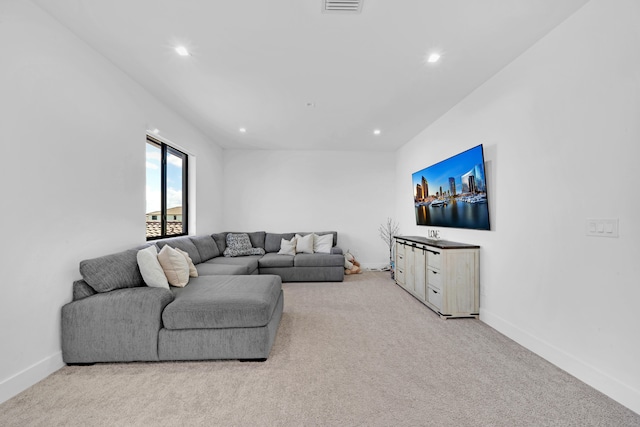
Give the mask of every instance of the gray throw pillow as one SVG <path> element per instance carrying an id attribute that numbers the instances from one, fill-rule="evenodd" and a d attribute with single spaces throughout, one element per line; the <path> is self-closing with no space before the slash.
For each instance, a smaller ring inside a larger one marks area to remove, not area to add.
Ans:
<path id="1" fill-rule="evenodd" d="M 226 248 L 223 254 L 226 257 L 231 257 L 251 255 L 264 255 L 266 251 L 262 248 L 252 248 L 251 242 L 247 233 L 228 233 L 226 237 Z"/>
<path id="2" fill-rule="evenodd" d="M 137 254 L 138 250 L 132 249 L 96 258 L 87 260 L 80 261 L 80 272 L 85 282 L 97 292 L 107 292 L 118 289 L 143 286 L 144 282 L 137 263 Z"/>

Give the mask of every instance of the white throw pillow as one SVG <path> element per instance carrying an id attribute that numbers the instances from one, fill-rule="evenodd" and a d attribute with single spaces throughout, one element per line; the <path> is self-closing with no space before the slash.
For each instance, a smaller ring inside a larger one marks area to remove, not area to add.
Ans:
<path id="1" fill-rule="evenodd" d="M 313 234 L 309 234 L 304 236 L 297 234 L 295 236 L 297 240 L 296 245 L 296 253 L 307 253 L 312 254 L 314 250 L 314 241 Z"/>
<path id="2" fill-rule="evenodd" d="M 281 247 L 278 253 L 278 254 L 285 255 L 295 255 L 296 253 L 296 241 L 298 240 L 294 236 L 291 240 L 281 239 Z"/>
<path id="3" fill-rule="evenodd" d="M 319 235 L 314 234 L 314 246 L 313 250 L 317 253 L 331 253 L 331 249 L 333 246 L 333 234 Z"/>
<path id="4" fill-rule="evenodd" d="M 185 258 L 188 264 L 189 268 L 189 277 L 198 277 L 198 273 L 196 268 L 192 260 L 187 252 L 180 249 L 179 248 L 175 248 L 176 250 L 182 254 Z"/>
<path id="5" fill-rule="evenodd" d="M 158 254 L 158 260 L 170 285 L 179 287 L 183 287 L 188 283 L 189 277 L 189 266 L 184 256 L 175 249 L 170 247 L 169 245 L 165 245 Z"/>
<path id="6" fill-rule="evenodd" d="M 147 286 L 152 287 L 156 287 L 169 289 L 169 284 L 158 259 L 156 246 L 154 245 L 138 251 L 136 256 L 138 265 L 143 278 Z"/>

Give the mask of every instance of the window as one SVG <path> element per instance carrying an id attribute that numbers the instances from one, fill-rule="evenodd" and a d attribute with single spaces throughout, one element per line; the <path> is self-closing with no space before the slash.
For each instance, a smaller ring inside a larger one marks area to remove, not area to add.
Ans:
<path id="1" fill-rule="evenodd" d="M 147 240 L 188 234 L 187 220 L 188 216 L 187 198 L 188 194 L 187 178 L 188 162 L 188 157 L 185 153 L 147 135 L 146 154 L 146 230 Z"/>

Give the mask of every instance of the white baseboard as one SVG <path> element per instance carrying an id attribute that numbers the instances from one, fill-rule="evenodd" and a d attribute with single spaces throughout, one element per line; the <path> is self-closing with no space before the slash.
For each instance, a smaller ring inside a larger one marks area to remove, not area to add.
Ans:
<path id="1" fill-rule="evenodd" d="M 381 271 L 382 271 L 386 268 L 388 272 L 389 264 L 371 263 L 362 262 L 360 267 L 364 270 Z"/>
<path id="2" fill-rule="evenodd" d="M 640 391 L 605 373 L 575 356 L 539 338 L 503 319 L 481 308 L 480 313 L 480 320 L 563 370 L 640 415 Z"/>
<path id="3" fill-rule="evenodd" d="M 0 382 L 0 404 L 15 396 L 58 370 L 65 365 L 63 361 L 61 352 L 58 352 L 32 365 L 12 376 Z"/>

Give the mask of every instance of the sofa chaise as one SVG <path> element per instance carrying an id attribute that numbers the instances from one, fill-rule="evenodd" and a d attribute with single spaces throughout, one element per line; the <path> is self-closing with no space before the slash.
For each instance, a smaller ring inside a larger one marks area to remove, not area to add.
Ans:
<path id="1" fill-rule="evenodd" d="M 337 245 L 337 232 L 325 232 L 317 235 L 332 234 L 332 246 L 323 253 L 278 254 L 281 242 L 298 234 L 304 236 L 310 233 L 291 233 L 281 234 L 257 232 L 247 234 L 254 249 L 264 255 L 226 256 L 228 237 L 237 233 L 218 233 L 213 235 L 185 236 L 154 241 L 140 247 L 80 262 L 81 279 L 73 283 L 73 301 L 62 307 L 62 359 L 68 364 L 90 364 L 98 362 L 116 362 L 219 359 L 266 360 L 271 350 L 283 311 L 284 301 L 282 281 L 342 281 L 344 275 L 342 250 Z M 197 277 L 190 278 L 186 286 L 167 289 L 147 286 L 144 281 L 136 257 L 139 251 L 151 245 L 161 249 L 166 245 L 186 252 L 197 270 Z"/>

